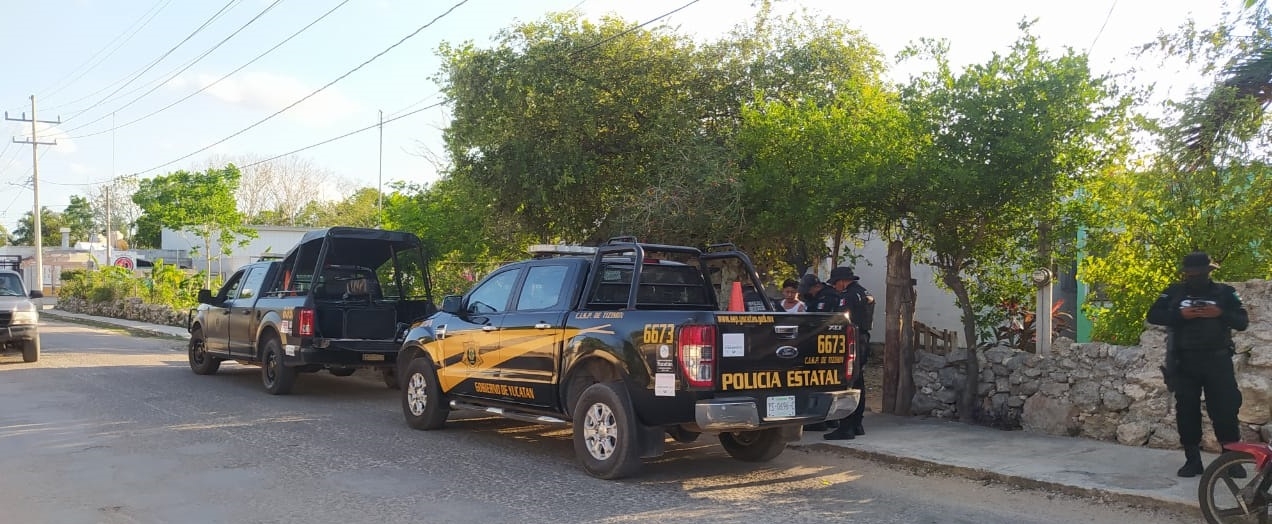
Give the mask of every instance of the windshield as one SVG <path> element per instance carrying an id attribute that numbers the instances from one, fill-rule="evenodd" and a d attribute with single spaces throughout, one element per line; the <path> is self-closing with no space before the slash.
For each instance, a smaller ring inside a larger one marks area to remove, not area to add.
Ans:
<path id="1" fill-rule="evenodd" d="M 23 284 L 19 276 L 11 273 L 0 273 L 0 296 L 25 296 Z"/>

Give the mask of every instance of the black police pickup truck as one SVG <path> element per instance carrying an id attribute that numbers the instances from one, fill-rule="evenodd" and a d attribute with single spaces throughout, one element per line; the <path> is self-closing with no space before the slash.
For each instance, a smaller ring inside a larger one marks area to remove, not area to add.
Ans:
<path id="1" fill-rule="evenodd" d="M 596 248 L 576 246 L 534 246 L 535 258 L 499 267 L 464 296 L 446 296 L 441 312 L 412 326 L 397 358 L 406 423 L 416 429 L 441 429 L 451 410 L 479 410 L 535 423 L 572 425 L 575 453 L 587 473 L 608 480 L 636 473 L 643 459 L 661 455 L 666 433 L 680 441 L 694 441 L 702 432 L 715 433 L 730 456 L 746 461 L 768 461 L 782 453 L 788 441 L 801 438 L 803 425 L 846 416 L 856 407 L 860 392 L 849 387 L 854 369 L 855 329 L 843 313 L 784 313 L 762 298 L 763 287 L 748 257 L 725 244 L 704 252 L 694 248 L 640 243 L 621 237 Z"/>
<path id="2" fill-rule="evenodd" d="M 359 368 L 379 369 L 387 386 L 398 387 L 393 367 L 407 326 L 437 311 L 431 298 L 427 262 L 419 239 L 410 233 L 370 229 L 340 227 L 308 232 L 281 260 L 262 261 L 239 268 L 214 296 L 208 289 L 200 292 L 198 309 L 192 313 L 188 328 L 191 334 L 188 353 L 190 367 L 196 375 L 214 374 L 225 359 L 262 367 L 263 386 L 270 394 L 286 394 L 291 390 L 298 373 L 326 370 L 337 376 L 349 376 Z"/>

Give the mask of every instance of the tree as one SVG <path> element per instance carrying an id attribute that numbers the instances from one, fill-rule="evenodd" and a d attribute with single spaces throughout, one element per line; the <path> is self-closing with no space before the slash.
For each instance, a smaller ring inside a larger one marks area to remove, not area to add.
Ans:
<path id="1" fill-rule="evenodd" d="M 41 207 L 41 245 L 46 246 L 59 246 L 61 241 L 60 229 L 63 225 L 62 214 L 50 210 L 46 207 Z M 18 222 L 13 234 L 14 245 L 34 246 L 34 238 L 33 214 L 28 211 Z"/>
<path id="2" fill-rule="evenodd" d="M 0 247 L 7 246 L 13 244 L 13 239 L 9 231 L 2 225 L 0 225 Z"/>
<path id="3" fill-rule="evenodd" d="M 206 286 L 211 286 L 211 272 L 212 244 L 214 239 L 223 254 L 228 254 L 231 245 L 237 237 L 254 238 L 257 232 L 244 226 L 242 214 L 238 211 L 233 195 L 239 184 L 240 172 L 232 163 L 222 168 L 210 168 L 203 172 L 177 171 L 140 182 L 132 200 L 142 209 L 144 216 L 165 227 L 192 232 L 203 240 L 203 251 L 208 268 Z"/>
<path id="4" fill-rule="evenodd" d="M 309 202 L 290 220 L 294 225 L 317 227 L 343 226 L 373 228 L 382 227 L 379 215 L 379 191 L 374 188 L 362 187 L 343 199 L 335 202 L 314 200 Z M 269 212 L 264 216 L 272 216 Z"/>
<path id="5" fill-rule="evenodd" d="M 135 177 L 120 177 L 90 190 L 88 197 L 90 201 L 97 231 L 113 231 L 119 234 L 127 244 L 159 248 L 158 229 L 153 230 L 154 238 L 138 243 L 134 238 L 133 232 L 142 210 L 131 200 L 139 184 Z M 110 224 L 107 224 L 107 209 L 109 205 Z"/>
<path id="6" fill-rule="evenodd" d="M 300 226 L 303 214 L 307 206 L 321 200 L 322 188 L 332 180 L 331 172 L 316 165 L 311 161 L 302 157 L 292 156 L 266 161 L 258 155 L 243 155 L 234 160 L 236 165 L 253 165 L 242 170 L 242 179 L 235 195 L 239 209 L 252 223 L 265 225 Z"/>
<path id="7" fill-rule="evenodd" d="M 1014 272 L 1019 282 L 1035 264 L 1050 264 L 1049 251 L 1039 260 L 1040 229 L 1044 246 L 1054 247 L 1044 236 L 1055 232 L 1038 226 L 1061 223 L 1062 203 L 1076 194 L 1078 186 L 1125 151 L 1120 125 L 1126 101 L 1118 97 L 1110 79 L 1092 76 L 1085 57 L 1069 50 L 1054 59 L 1040 48 L 1027 23 L 1020 24 L 1022 35 L 1005 56 L 995 53 L 987 63 L 969 66 L 957 75 L 948 66 L 943 45 L 927 47 L 938 69 L 914 80 L 905 92 L 915 119 L 925 127 L 931 142 L 919 155 L 915 168 L 926 177 L 921 190 L 925 204 L 914 210 L 914 218 L 941 283 L 955 294 L 963 315 L 964 336 L 970 351 L 981 338 L 977 328 L 978 296 L 1002 299 L 1001 290 L 992 288 L 993 276 Z M 979 364 L 973 353 L 966 361 L 966 384 L 959 408 L 961 420 L 974 420 Z"/>
<path id="8" fill-rule="evenodd" d="M 70 229 L 69 238 L 71 245 L 82 241 L 87 242 L 96 231 L 93 209 L 89 200 L 85 197 L 73 194 L 70 198 L 70 203 L 62 213 L 62 226 Z"/>

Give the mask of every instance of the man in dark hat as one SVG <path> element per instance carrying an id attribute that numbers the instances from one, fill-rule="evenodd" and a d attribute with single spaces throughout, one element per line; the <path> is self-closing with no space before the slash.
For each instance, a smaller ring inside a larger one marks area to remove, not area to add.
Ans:
<path id="1" fill-rule="evenodd" d="M 869 353 L 869 332 L 873 313 L 874 297 L 859 282 L 859 278 L 849 267 L 836 267 L 831 272 L 828 282 L 842 298 L 837 311 L 849 311 L 851 320 L 858 331 L 853 380 L 851 386 L 861 391 L 859 402 L 854 412 L 842 421 L 836 430 L 823 436 L 828 440 L 840 440 L 853 439 L 857 436 L 865 434 L 862 422 L 865 401 L 864 372 Z"/>
<path id="2" fill-rule="evenodd" d="M 1206 253 L 1198 251 L 1184 256 L 1181 266 L 1182 281 L 1167 288 L 1148 311 L 1147 322 L 1168 328 L 1167 361 L 1163 371 L 1176 399 L 1176 419 L 1180 442 L 1185 452 L 1186 462 L 1176 473 L 1183 478 L 1201 474 L 1204 468 L 1200 458 L 1201 426 L 1201 397 L 1204 390 L 1207 408 L 1217 440 L 1221 443 L 1240 441 L 1237 415 L 1243 399 L 1237 385 L 1231 358 L 1235 348 L 1232 339 L 1232 330 L 1244 331 L 1248 325 L 1248 314 L 1234 289 L 1230 286 L 1212 281 L 1209 274 L 1218 267 Z M 1239 466 L 1229 472 L 1234 476 L 1246 476 Z"/>
<path id="3" fill-rule="evenodd" d="M 800 299 L 804 301 L 808 312 L 831 312 L 842 311 L 843 299 L 831 285 L 823 284 L 814 274 L 805 274 L 801 278 L 797 289 Z"/>

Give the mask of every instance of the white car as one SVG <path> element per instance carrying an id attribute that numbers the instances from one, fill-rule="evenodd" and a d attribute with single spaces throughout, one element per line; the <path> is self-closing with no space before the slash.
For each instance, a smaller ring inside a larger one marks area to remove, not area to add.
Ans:
<path id="1" fill-rule="evenodd" d="M 34 290 L 27 293 L 20 274 L 11 270 L 0 270 L 0 352 L 11 350 L 21 350 L 25 362 L 37 362 L 40 351 L 40 340 L 38 330 L 38 307 L 30 300 L 44 297 L 42 291 Z"/>

